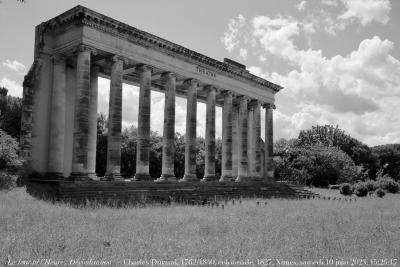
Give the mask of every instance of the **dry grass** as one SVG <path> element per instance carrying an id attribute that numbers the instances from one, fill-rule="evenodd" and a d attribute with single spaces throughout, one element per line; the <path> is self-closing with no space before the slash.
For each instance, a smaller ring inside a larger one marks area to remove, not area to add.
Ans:
<path id="1" fill-rule="evenodd" d="M 155 206 L 145 208 L 115 209 L 104 207 L 95 209 L 87 208 L 76 209 L 64 204 L 53 204 L 34 199 L 25 193 L 22 188 L 8 192 L 0 192 L 0 265 L 8 258 L 12 260 L 24 259 L 31 260 L 44 258 L 69 261 L 73 259 L 87 260 L 91 259 L 112 261 L 112 266 L 123 266 L 123 259 L 151 261 L 149 259 L 172 260 L 178 258 L 201 258 L 219 260 L 253 260 L 267 258 L 289 260 L 348 259 L 352 258 L 381 259 L 400 258 L 400 195 L 387 195 L 384 199 L 372 198 L 360 199 L 356 202 L 317 200 L 268 200 L 268 205 L 256 206 L 256 200 L 244 200 L 242 204 L 229 204 L 225 209 L 191 206 L 172 205 L 167 207 Z"/>

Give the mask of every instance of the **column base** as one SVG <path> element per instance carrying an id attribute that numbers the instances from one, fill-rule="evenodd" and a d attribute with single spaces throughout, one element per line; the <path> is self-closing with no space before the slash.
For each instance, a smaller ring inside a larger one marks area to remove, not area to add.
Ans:
<path id="1" fill-rule="evenodd" d="M 249 181 L 249 177 L 247 176 L 239 175 L 235 180 L 235 182 L 247 182 Z"/>
<path id="2" fill-rule="evenodd" d="M 199 180 L 202 182 L 212 182 L 217 180 L 217 176 L 216 178 L 215 174 L 208 174 L 204 176 L 203 179 Z"/>
<path id="3" fill-rule="evenodd" d="M 64 180 L 65 178 L 63 174 L 64 173 L 58 172 L 48 172 L 44 175 L 43 179 L 46 180 Z"/>
<path id="4" fill-rule="evenodd" d="M 149 174 L 141 173 L 136 173 L 132 180 L 133 181 L 148 181 L 152 180 L 151 176 Z"/>
<path id="5" fill-rule="evenodd" d="M 70 179 L 74 181 L 87 181 L 89 180 L 89 176 L 88 173 L 84 172 L 72 172 L 70 176 Z"/>
<path id="6" fill-rule="evenodd" d="M 223 175 L 225 176 L 221 176 L 221 179 L 220 177 L 219 182 L 229 182 L 234 181 L 234 180 L 233 176 L 227 175 Z"/>
<path id="7" fill-rule="evenodd" d="M 175 176 L 170 174 L 162 174 L 160 178 L 157 179 L 153 182 L 168 182 L 166 181 L 172 182 L 176 182 L 177 180 Z"/>
<path id="8" fill-rule="evenodd" d="M 116 172 L 112 173 L 106 173 L 104 179 L 104 180 L 109 181 L 122 181 L 124 180 L 120 173 Z"/>
<path id="9" fill-rule="evenodd" d="M 97 176 L 96 173 L 92 172 L 94 173 L 88 173 L 88 178 L 91 180 L 96 181 L 100 181 L 100 177 Z"/>
<path id="10" fill-rule="evenodd" d="M 196 175 L 192 174 L 185 174 L 183 178 L 178 181 L 181 182 L 197 182 L 199 181 Z"/>

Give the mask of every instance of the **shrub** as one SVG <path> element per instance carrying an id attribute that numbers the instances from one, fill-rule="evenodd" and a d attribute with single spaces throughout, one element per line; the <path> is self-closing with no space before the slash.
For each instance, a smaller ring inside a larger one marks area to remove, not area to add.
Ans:
<path id="1" fill-rule="evenodd" d="M 354 194 L 360 197 L 363 197 L 367 195 L 369 191 L 368 192 L 368 188 L 364 182 L 360 182 L 353 185 L 353 189 L 354 187 L 353 192 Z"/>
<path id="2" fill-rule="evenodd" d="M 340 193 L 343 195 L 347 196 L 352 195 L 353 192 L 352 189 L 351 185 L 348 183 L 344 183 L 340 185 Z"/>
<path id="3" fill-rule="evenodd" d="M 376 190 L 379 186 L 376 182 L 376 181 L 371 180 L 367 180 L 364 182 L 369 192 L 372 192 Z"/>
<path id="4" fill-rule="evenodd" d="M 15 171 L 22 165 L 20 160 L 18 158 L 18 144 L 16 140 L 4 132 L 5 131 L 0 130 L 0 170 L 6 170 Z"/>
<path id="5" fill-rule="evenodd" d="M 11 175 L 3 171 L 0 171 L 0 190 L 9 190 L 15 187 L 16 185 L 16 176 L 12 175 Z"/>
<path id="6" fill-rule="evenodd" d="M 386 178 L 382 178 L 378 180 L 377 181 L 378 186 L 379 184 L 379 188 L 383 189 L 390 193 L 398 193 L 400 188 L 399 189 L 399 184 L 396 182 L 390 177 L 384 177 Z"/>
<path id="7" fill-rule="evenodd" d="M 382 188 L 378 188 L 375 192 L 375 193 L 378 197 L 383 198 L 384 197 L 386 193 L 385 192 Z"/>

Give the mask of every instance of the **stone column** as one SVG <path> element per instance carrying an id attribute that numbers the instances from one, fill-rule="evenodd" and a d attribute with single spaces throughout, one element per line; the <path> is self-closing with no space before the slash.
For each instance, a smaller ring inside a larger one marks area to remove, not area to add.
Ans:
<path id="1" fill-rule="evenodd" d="M 97 119 L 98 97 L 98 80 L 99 66 L 92 66 L 90 74 L 90 88 L 89 109 L 89 113 L 88 118 L 89 122 L 88 137 L 89 135 L 88 152 L 88 160 L 87 167 L 89 178 L 96 180 L 97 178 L 95 170 L 96 166 L 96 157 L 97 135 Z"/>
<path id="2" fill-rule="evenodd" d="M 141 65 L 137 67 L 137 73 L 139 77 L 140 88 L 139 103 L 138 126 L 137 150 L 136 163 L 136 173 L 133 179 L 135 181 L 147 180 L 151 180 L 151 177 L 149 173 L 149 160 L 150 138 L 150 125 L 151 103 L 151 68 L 146 65 Z"/>
<path id="3" fill-rule="evenodd" d="M 250 100 L 248 101 L 247 120 L 247 160 L 248 164 L 247 168 L 248 174 L 247 172 L 248 180 L 252 180 L 252 174 L 254 163 L 254 159 L 253 161 L 254 156 L 252 144 L 253 132 L 253 107 Z"/>
<path id="4" fill-rule="evenodd" d="M 206 114 L 206 118 L 205 141 L 205 161 L 204 176 L 202 182 L 216 181 L 215 168 L 215 124 L 216 102 L 216 88 L 212 86 L 206 86 L 205 89 L 207 93 Z"/>
<path id="5" fill-rule="evenodd" d="M 261 180 L 262 175 L 261 170 L 261 148 L 260 144 L 261 132 L 261 118 L 260 109 L 261 103 L 257 100 L 256 100 L 252 102 L 253 108 L 253 117 L 252 144 L 253 150 L 252 148 L 253 154 L 252 152 L 253 157 L 254 165 L 253 164 L 252 177 L 256 180 Z"/>
<path id="6" fill-rule="evenodd" d="M 224 104 L 222 118 L 222 164 L 221 169 L 222 167 L 220 182 L 231 181 L 233 180 L 232 171 L 232 125 L 232 119 L 233 115 L 232 108 L 232 93 L 229 91 L 224 91 Z"/>
<path id="7" fill-rule="evenodd" d="M 176 178 L 174 172 L 175 146 L 175 106 L 175 100 L 176 78 L 172 73 L 167 72 L 162 74 L 161 79 L 161 85 L 165 92 L 164 120 L 163 135 L 162 167 L 162 174 L 160 178 L 155 181 L 176 181 Z"/>
<path id="8" fill-rule="evenodd" d="M 91 54 L 93 50 L 86 46 L 80 45 L 77 52 L 77 64 L 76 87 L 75 112 L 74 133 L 73 163 L 71 177 L 76 180 L 87 180 L 88 178 L 87 162 L 89 137 L 88 135 L 89 129 L 89 110 L 90 86 Z"/>
<path id="9" fill-rule="evenodd" d="M 264 104 L 265 112 L 265 149 L 264 147 L 265 153 L 265 175 L 264 179 L 268 181 L 273 181 L 274 179 L 273 153 L 273 109 L 276 107 L 272 104 Z"/>
<path id="10" fill-rule="evenodd" d="M 121 163 L 121 139 L 122 117 L 122 86 L 123 58 L 119 56 L 113 56 L 113 65 L 111 70 L 110 85 L 109 111 L 108 124 L 107 147 L 107 161 L 106 176 L 105 174 L 107 180 L 123 180 L 120 173 Z"/>
<path id="11" fill-rule="evenodd" d="M 238 107 L 237 103 L 233 103 L 232 120 L 232 140 L 233 138 L 232 145 L 232 174 L 234 180 L 238 175 Z"/>
<path id="12" fill-rule="evenodd" d="M 184 82 L 184 85 L 187 89 L 187 106 L 186 123 L 185 146 L 185 172 L 184 176 L 180 181 L 184 182 L 187 181 L 198 181 L 196 174 L 196 135 L 197 113 L 197 91 L 199 85 L 197 81 L 193 79 L 189 79 Z"/>
<path id="13" fill-rule="evenodd" d="M 245 96 L 240 96 L 239 99 L 240 103 L 239 103 L 238 126 L 238 175 L 236 179 L 237 182 L 241 182 L 248 181 L 248 174 L 247 141 L 248 135 L 247 133 L 248 129 L 248 124 L 247 120 L 248 116 L 247 114 L 248 110 L 247 106 L 248 102 L 248 98 Z"/>
<path id="14" fill-rule="evenodd" d="M 65 104 L 66 96 L 66 59 L 59 55 L 55 55 L 53 58 L 53 84 L 50 107 L 50 129 L 49 152 L 49 156 L 47 170 L 47 178 L 52 179 L 63 179 L 64 165 L 64 150 L 65 116 L 66 102 Z"/>

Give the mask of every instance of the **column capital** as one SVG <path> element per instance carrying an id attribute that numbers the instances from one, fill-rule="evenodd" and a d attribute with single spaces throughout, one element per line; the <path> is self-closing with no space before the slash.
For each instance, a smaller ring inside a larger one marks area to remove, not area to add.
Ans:
<path id="1" fill-rule="evenodd" d="M 144 72 L 148 71 L 153 72 L 153 68 L 150 66 L 146 64 L 138 64 L 136 67 L 136 71 L 139 72 Z"/>
<path id="2" fill-rule="evenodd" d="M 271 103 L 262 103 L 262 107 L 266 109 L 276 109 L 276 108 L 275 104 Z"/>
<path id="3" fill-rule="evenodd" d="M 192 85 L 197 85 L 198 88 L 200 83 L 197 79 L 191 78 L 184 80 L 184 84 L 187 85 L 191 86 Z"/>
<path id="4" fill-rule="evenodd" d="M 226 96 L 230 96 L 234 97 L 235 95 L 235 93 L 229 90 L 221 90 L 220 94 L 222 94 L 220 95 L 224 97 Z"/>
<path id="5" fill-rule="evenodd" d="M 79 44 L 75 49 L 74 51 L 75 53 L 80 52 L 89 52 L 94 55 L 97 55 L 97 50 L 94 48 L 90 46 L 82 44 Z"/>
<path id="6" fill-rule="evenodd" d="M 210 92 L 212 91 L 217 92 L 217 88 L 215 86 L 211 85 L 205 85 L 203 88 L 204 91 L 206 92 Z"/>
<path id="7" fill-rule="evenodd" d="M 172 72 L 167 71 L 162 73 L 161 72 L 161 77 L 169 77 L 177 79 L 176 78 L 176 74 Z"/>
<path id="8" fill-rule="evenodd" d="M 54 64 L 55 63 L 66 63 L 66 57 L 64 55 L 60 54 L 53 54 L 51 57 L 51 58 Z"/>
<path id="9" fill-rule="evenodd" d="M 249 107 L 254 107 L 258 105 L 261 105 L 261 101 L 260 101 L 257 99 L 250 99 L 248 103 Z"/>
<path id="10" fill-rule="evenodd" d="M 122 61 L 123 62 L 125 62 L 125 58 L 122 56 L 118 55 L 114 55 L 112 58 L 112 60 L 114 63 Z"/>

